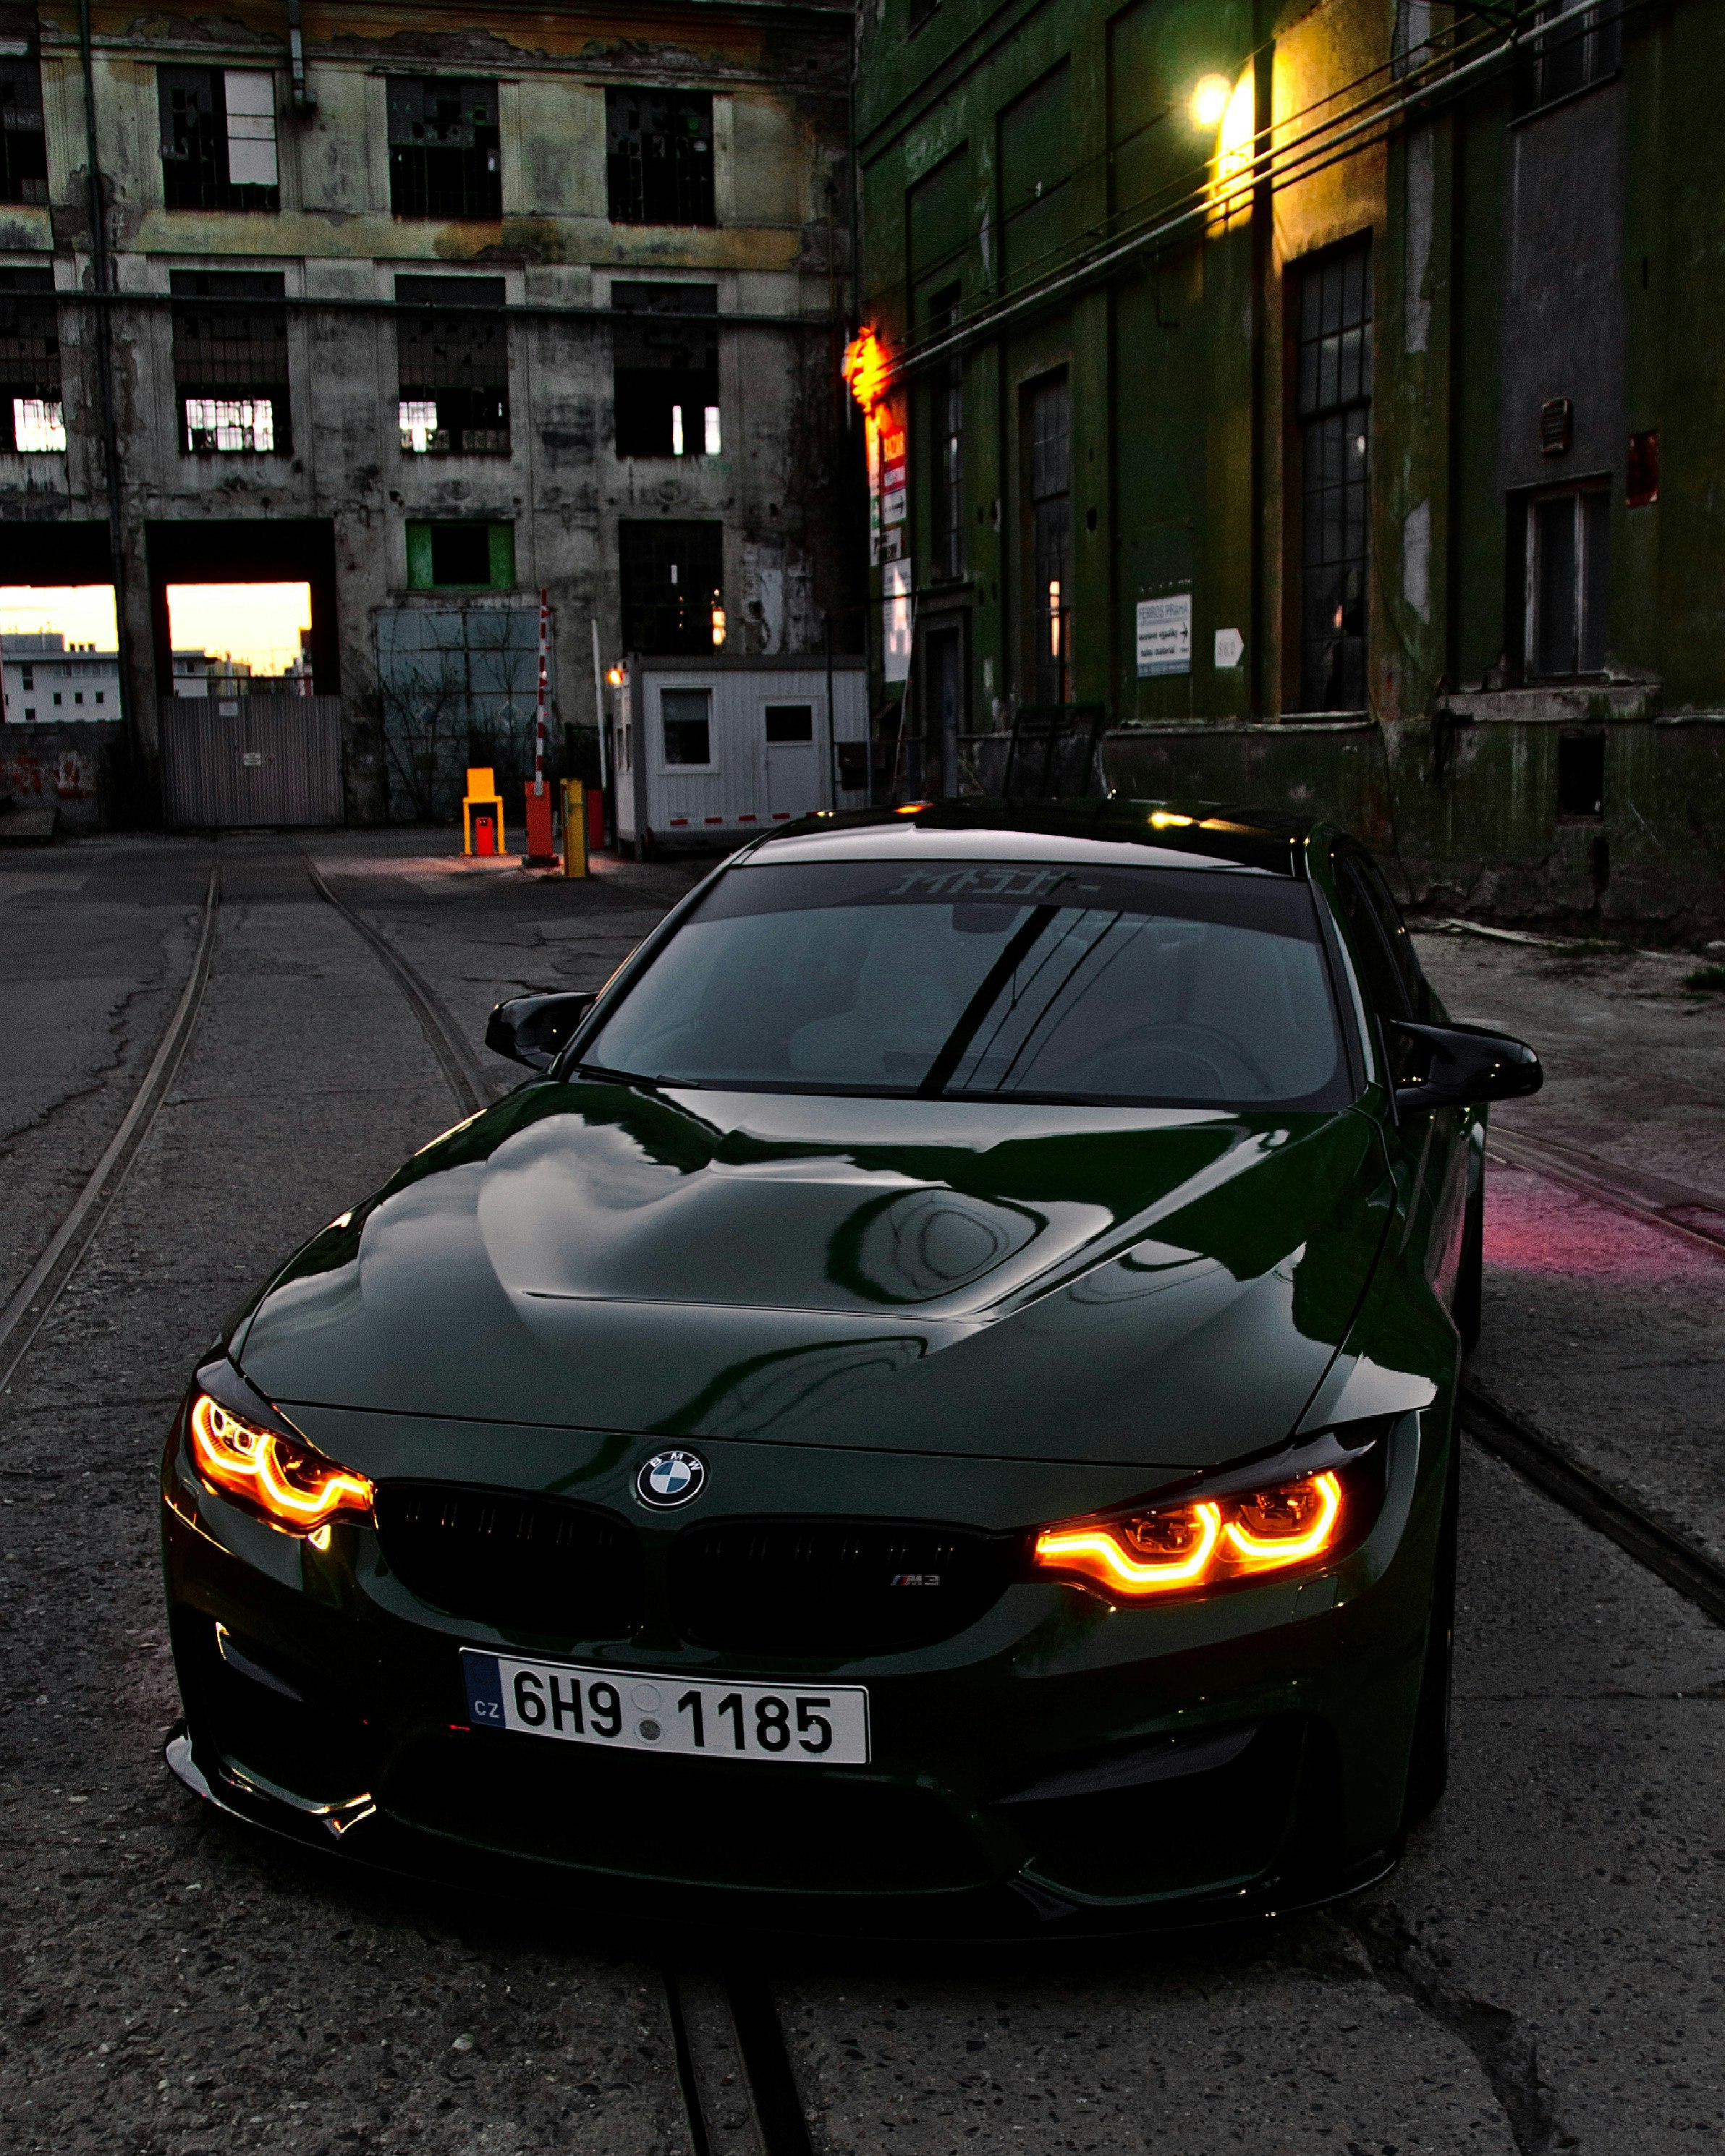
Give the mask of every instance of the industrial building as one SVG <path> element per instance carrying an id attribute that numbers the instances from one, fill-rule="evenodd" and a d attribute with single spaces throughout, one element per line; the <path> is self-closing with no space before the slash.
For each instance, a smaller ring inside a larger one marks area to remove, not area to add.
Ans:
<path id="1" fill-rule="evenodd" d="M 850 369 L 870 409 L 880 770 L 900 792 L 988 782 L 1004 729 L 1097 732 L 1108 781 L 1132 791 L 1325 808 L 1368 834 L 1423 905 L 1686 936 L 1725 916 L 1725 447 L 1716 375 L 1725 332 L 1725 263 L 1716 242 L 1725 151 L 1711 101 L 1725 58 L 1725 12 L 1712 0 L 1447 6 L 1389 0 L 885 0 L 864 18 L 856 130 L 865 234 L 860 339 Z"/>
<path id="2" fill-rule="evenodd" d="M 103 781 L 139 817 L 158 801 L 160 726 L 176 686 L 167 588 L 249 578 L 310 586 L 311 700 L 337 697 L 347 815 L 366 821 L 449 815 L 468 761 L 519 777 L 533 725 L 541 588 L 550 593 L 552 740 L 595 725 L 602 671 L 632 651 L 789 657 L 859 639 L 861 547 L 845 552 L 846 474 L 861 472 L 860 434 L 839 381 L 851 223 L 846 127 L 853 16 L 842 6 L 671 0 L 642 13 L 574 5 L 305 4 L 291 0 L 132 8 L 0 6 L 0 584 L 116 584 L 125 719 Z"/>

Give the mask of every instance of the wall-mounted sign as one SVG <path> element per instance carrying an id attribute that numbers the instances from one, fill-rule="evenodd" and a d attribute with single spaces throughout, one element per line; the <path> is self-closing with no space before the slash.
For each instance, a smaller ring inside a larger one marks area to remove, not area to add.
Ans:
<path id="1" fill-rule="evenodd" d="M 881 466 L 881 520 L 884 526 L 890 527 L 904 522 L 906 513 L 906 433 L 902 424 L 885 424 L 880 434 Z"/>
<path id="2" fill-rule="evenodd" d="M 1139 677 L 1190 674 L 1191 661 L 1192 594 L 1188 592 L 1137 602 L 1136 612 L 1137 640 L 1137 672 Z"/>
<path id="3" fill-rule="evenodd" d="M 913 625 L 911 565 L 907 560 L 889 562 L 884 566 L 882 579 L 883 603 L 883 678 L 886 683 L 902 683 L 909 677 Z"/>
<path id="4" fill-rule="evenodd" d="M 1230 628 L 1217 630 L 1214 634 L 1214 664 L 1216 670 L 1227 670 L 1239 667 L 1243 659 L 1245 646 L 1244 635 L 1236 629 Z"/>

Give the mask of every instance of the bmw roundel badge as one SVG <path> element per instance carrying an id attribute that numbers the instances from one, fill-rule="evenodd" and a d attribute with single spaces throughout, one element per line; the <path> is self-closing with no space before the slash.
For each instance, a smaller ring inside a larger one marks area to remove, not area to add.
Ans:
<path id="1" fill-rule="evenodd" d="M 693 1501 L 703 1486 L 707 1476 L 705 1463 L 697 1455 L 685 1450 L 675 1449 L 657 1453 L 643 1464 L 636 1477 L 635 1488 L 639 1502 L 655 1509 L 670 1509 Z"/>

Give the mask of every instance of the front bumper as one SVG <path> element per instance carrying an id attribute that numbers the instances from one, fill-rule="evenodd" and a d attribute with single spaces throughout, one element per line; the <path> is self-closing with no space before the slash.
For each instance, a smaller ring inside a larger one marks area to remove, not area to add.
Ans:
<path id="1" fill-rule="evenodd" d="M 1389 1435 L 1384 1501 L 1371 1534 L 1333 1573 L 1157 1608 L 1116 1611 L 1072 1586 L 1021 1582 L 956 1637 L 908 1652 L 819 1665 L 695 1650 L 663 1632 L 622 1642 L 523 1641 L 416 1603 L 389 1571 L 370 1527 L 337 1526 L 325 1549 L 272 1532 L 197 1483 L 176 1430 L 164 1468 L 164 1552 L 172 1642 L 187 1721 L 169 1755 L 182 1779 L 228 1810 L 322 1850 L 394 1870 L 664 1922 L 898 1936 L 1065 1935 L 1237 1921 L 1330 1900 L 1381 1876 L 1397 1848 L 1425 1636 L 1448 1430 L 1428 1414 L 1405 1416 Z M 618 1753 L 469 1727 L 459 1659 L 462 1645 L 711 1677 L 867 1684 L 875 1752 L 868 1767 L 827 1768 Z"/>

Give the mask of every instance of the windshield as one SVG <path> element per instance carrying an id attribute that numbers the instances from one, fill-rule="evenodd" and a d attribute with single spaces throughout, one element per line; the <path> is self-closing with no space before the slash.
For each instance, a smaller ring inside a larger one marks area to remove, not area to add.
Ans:
<path id="1" fill-rule="evenodd" d="M 1245 872 L 976 862 L 907 864 L 902 861 L 747 865 L 725 873 L 653 960 L 586 1050 L 582 1065 L 682 1086 L 1230 1106 L 1328 1108 L 1346 1105 L 1349 1090 L 1314 905 L 1307 886 L 1285 877 Z"/>

